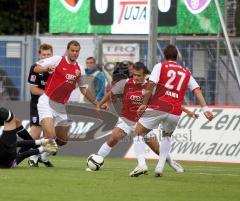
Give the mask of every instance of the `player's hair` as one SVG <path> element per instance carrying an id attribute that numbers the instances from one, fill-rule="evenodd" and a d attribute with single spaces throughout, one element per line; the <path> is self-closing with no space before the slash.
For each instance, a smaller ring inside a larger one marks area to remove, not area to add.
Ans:
<path id="1" fill-rule="evenodd" d="M 128 64 L 125 62 L 117 62 L 113 72 L 112 79 L 113 82 L 117 82 L 123 79 L 127 79 L 129 76 Z"/>
<path id="2" fill-rule="evenodd" d="M 166 59 L 167 60 L 171 60 L 176 61 L 177 59 L 178 53 L 177 48 L 173 45 L 168 45 L 164 50 L 164 55 Z"/>
<path id="3" fill-rule="evenodd" d="M 150 72 L 144 64 L 145 63 L 140 62 L 136 62 L 135 64 L 134 62 L 133 69 L 140 71 L 138 70 L 143 70 L 144 72 L 144 74 L 150 74 Z"/>
<path id="4" fill-rule="evenodd" d="M 53 51 L 53 47 L 51 45 L 44 43 L 45 44 L 41 44 L 39 47 L 39 52 L 38 50 L 39 54 L 40 54 L 42 50 L 51 50 L 52 53 Z"/>
<path id="5" fill-rule="evenodd" d="M 80 48 L 80 43 L 78 41 L 74 40 L 73 40 L 69 42 L 67 46 L 67 49 L 69 49 L 71 45 L 75 46 L 79 46 Z"/>
<path id="6" fill-rule="evenodd" d="M 93 57 L 89 57 L 85 60 L 87 61 L 88 60 L 94 60 L 92 61 L 96 62 L 96 59 Z"/>

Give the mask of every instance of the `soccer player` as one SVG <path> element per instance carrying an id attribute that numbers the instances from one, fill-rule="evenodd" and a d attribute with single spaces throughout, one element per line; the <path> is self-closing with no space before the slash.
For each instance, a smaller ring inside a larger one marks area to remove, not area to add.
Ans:
<path id="1" fill-rule="evenodd" d="M 137 111 L 138 107 L 142 104 L 144 87 L 146 84 L 146 76 L 149 72 L 142 62 L 137 62 L 133 65 L 132 74 L 133 78 L 123 79 L 115 83 L 110 91 L 105 95 L 103 99 L 96 107 L 98 110 L 104 104 L 110 100 L 112 96 L 117 95 L 122 95 L 122 110 L 117 124 L 113 130 L 111 135 L 107 141 L 102 145 L 97 154 L 105 158 L 110 152 L 113 147 L 123 138 L 127 135 L 129 135 L 134 131 L 135 125 L 138 120 Z M 159 144 L 155 135 L 153 132 L 149 132 L 147 136 L 144 139 L 145 142 L 158 156 L 159 152 Z M 168 155 L 167 160 L 168 164 L 177 172 L 183 172 L 184 170 L 181 165 L 176 162 Z M 114 73 L 114 81 L 120 77 L 124 78 L 124 75 L 128 76 L 127 70 L 121 69 L 119 73 L 116 68 L 116 70 Z M 186 110 L 190 116 L 195 114 L 193 112 Z"/>
<path id="2" fill-rule="evenodd" d="M 132 177 L 138 176 L 147 172 L 148 170 L 144 156 L 145 147 L 143 137 L 151 130 L 161 123 L 162 129 L 162 137 L 158 164 L 155 169 L 155 176 L 158 177 L 162 176 L 165 163 L 171 147 L 171 137 L 176 127 L 182 112 L 182 104 L 184 99 L 184 95 L 188 87 L 194 93 L 201 107 L 206 118 L 210 121 L 213 119 L 213 114 L 208 108 L 199 86 L 188 69 L 176 63 L 178 52 L 174 45 L 168 45 L 164 50 L 165 62 L 156 64 L 154 67 L 149 79 L 145 92 L 142 105 L 137 109 L 138 115 L 142 117 L 139 119 L 134 132 L 133 146 L 137 157 L 138 163 L 137 167 L 128 175 Z"/>
<path id="3" fill-rule="evenodd" d="M 80 51 L 80 45 L 77 41 L 73 40 L 68 43 L 67 48 L 67 56 L 55 56 L 41 60 L 36 63 L 38 65 L 34 68 L 34 72 L 41 73 L 46 72 L 50 73 L 46 85 L 44 94 L 40 96 L 38 103 L 39 120 L 42 126 L 45 137 L 50 139 L 54 138 L 59 146 L 65 145 L 68 140 L 69 123 L 68 118 L 66 111 L 65 104 L 67 103 L 71 93 L 76 87 L 78 84 L 79 89 L 90 102 L 96 105 L 97 103 L 87 88 L 87 85 L 82 82 L 82 77 L 84 73 L 78 64 L 77 59 L 79 55 Z"/>
<path id="4" fill-rule="evenodd" d="M 34 70 L 35 64 L 31 66 L 28 78 L 28 82 L 30 85 L 31 98 L 30 103 L 30 124 L 31 128 L 30 129 L 30 133 L 33 139 L 39 139 L 40 135 L 41 135 L 42 129 L 41 125 L 39 123 L 39 117 L 37 107 L 38 100 L 40 96 L 44 93 L 45 85 L 47 81 L 49 73 L 35 73 Z M 29 160 L 28 161 L 29 166 L 32 167 L 38 167 L 38 162 L 43 162 L 43 164 L 47 167 L 53 167 L 53 165 L 48 159 L 47 153 L 45 153 L 40 156 L 36 155 L 31 156 Z M 51 45 L 47 44 L 41 44 L 39 48 L 39 59 L 43 59 L 48 58 L 53 56 L 53 49 Z"/>
<path id="5" fill-rule="evenodd" d="M 56 143 L 52 140 L 45 139 L 35 140 L 29 140 L 17 141 L 17 136 L 24 138 L 22 137 L 28 135 L 30 136 L 28 132 L 24 129 L 19 120 L 15 117 L 14 117 L 13 113 L 5 108 L 1 107 L 0 110 L 0 126 L 4 126 L 2 134 L 0 138 L 0 168 L 10 168 L 14 167 L 24 160 L 26 158 L 32 155 L 39 154 L 45 152 L 52 153 L 50 154 L 56 153 L 57 149 L 57 147 Z M 34 149 L 29 150 L 19 153 L 17 153 L 17 147 L 30 147 Z"/>

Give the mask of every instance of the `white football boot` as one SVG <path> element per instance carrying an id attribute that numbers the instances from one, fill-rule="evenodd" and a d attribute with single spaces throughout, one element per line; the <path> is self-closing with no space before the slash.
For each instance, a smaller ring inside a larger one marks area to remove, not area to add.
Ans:
<path id="1" fill-rule="evenodd" d="M 148 168 L 145 164 L 144 166 L 137 166 L 134 170 L 129 173 L 129 176 L 132 177 L 137 177 L 143 174 L 147 175 L 148 173 Z"/>

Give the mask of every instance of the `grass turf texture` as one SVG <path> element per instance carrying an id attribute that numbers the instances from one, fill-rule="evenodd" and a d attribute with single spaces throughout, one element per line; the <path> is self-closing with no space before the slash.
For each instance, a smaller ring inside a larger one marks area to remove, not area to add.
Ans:
<path id="1" fill-rule="evenodd" d="M 163 178 L 154 178 L 153 173 L 155 167 L 156 161 L 148 161 L 149 175 L 143 175 L 137 178 L 130 178 L 128 174 L 136 164 L 135 160 L 112 159 L 106 158 L 104 168 L 96 172 L 86 172 L 86 158 L 74 157 L 63 157 L 58 156 L 50 158 L 56 167 L 52 168 L 44 168 L 41 163 L 39 168 L 28 168 L 26 161 L 18 167 L 14 169 L 0 169 L 0 200 L 14 201 L 18 200 L 25 201 L 75 201 L 79 200 L 86 201 L 90 200 L 105 201 L 127 201 L 141 200 L 156 201 L 156 200 L 169 201 L 227 201 L 225 200 L 240 201 L 240 195 L 239 190 L 240 184 L 240 165 L 234 165 L 211 164 L 195 163 L 181 163 L 186 169 L 186 173 L 176 173 L 168 167 L 166 167 Z"/>

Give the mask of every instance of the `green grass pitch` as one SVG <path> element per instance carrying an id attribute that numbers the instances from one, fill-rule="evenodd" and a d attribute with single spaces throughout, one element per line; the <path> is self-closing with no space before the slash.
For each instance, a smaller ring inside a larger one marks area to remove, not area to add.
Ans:
<path id="1" fill-rule="evenodd" d="M 148 161 L 149 175 L 143 175 L 137 178 L 130 178 L 128 174 L 136 164 L 136 160 L 129 160 L 106 158 L 104 167 L 101 171 L 91 172 L 86 172 L 86 158 L 78 157 L 69 157 L 58 156 L 50 158 L 56 167 L 52 168 L 44 168 L 41 163 L 39 168 L 29 168 L 25 160 L 19 167 L 12 169 L 0 169 L 0 201 L 79 201 L 136 201 L 134 200 L 152 201 L 240 201 L 240 165 L 204 164 L 206 163 L 182 163 L 186 170 L 186 173 L 176 173 L 168 167 L 166 167 L 163 178 L 154 178 L 153 173 L 155 167 L 156 161 Z"/>

